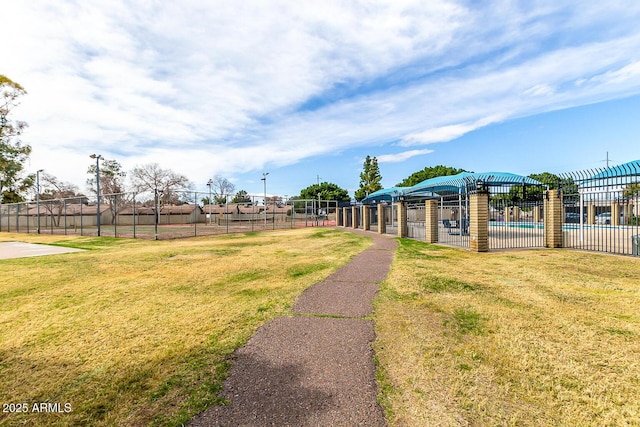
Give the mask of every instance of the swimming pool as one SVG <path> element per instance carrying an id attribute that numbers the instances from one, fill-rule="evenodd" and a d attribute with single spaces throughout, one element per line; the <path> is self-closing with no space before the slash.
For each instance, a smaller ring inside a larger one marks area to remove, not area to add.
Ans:
<path id="1" fill-rule="evenodd" d="M 544 229 L 544 223 L 526 222 L 502 222 L 490 221 L 489 224 L 492 227 L 512 228 L 521 229 L 535 229 L 540 230 Z M 614 229 L 618 230 L 633 229 L 637 229 L 637 226 L 623 226 L 601 225 L 590 225 L 584 224 L 582 228 L 586 230 L 593 229 Z M 563 230 L 567 231 L 580 229 L 580 223 L 563 223 Z"/>

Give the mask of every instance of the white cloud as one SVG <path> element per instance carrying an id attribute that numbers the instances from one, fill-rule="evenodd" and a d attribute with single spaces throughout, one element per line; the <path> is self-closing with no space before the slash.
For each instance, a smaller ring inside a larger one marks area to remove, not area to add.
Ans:
<path id="1" fill-rule="evenodd" d="M 413 157 L 418 156 L 429 154 L 433 152 L 433 150 L 427 149 L 423 149 L 421 150 L 411 150 L 393 154 L 386 154 L 377 156 L 379 163 L 395 163 L 402 162 L 408 159 Z"/>
<path id="2" fill-rule="evenodd" d="M 425 2 L 420 0 L 357 2 L 268 0 L 208 2 L 193 0 L 177 2 L 36 0 L 3 4 L 3 13 L 13 18 L 2 21 L 0 39 L 13 41 L 2 46 L 6 60 L 1 72 L 26 87 L 29 93 L 20 109 L 20 117 L 31 124 L 24 140 L 33 146 L 32 162 L 50 162 L 65 180 L 72 170 L 83 177 L 87 156 L 95 151 L 133 165 L 152 161 L 186 174 L 234 173 L 290 164 L 309 158 L 354 148 L 392 144 L 416 146 L 452 140 L 489 124 L 544 111 L 640 93 L 640 35 L 637 27 L 640 5 L 635 2 L 591 3 L 573 7 L 545 1 L 527 5 L 506 0 L 485 5 L 447 0 Z M 416 150 L 381 156 L 379 161 L 400 161 L 432 150 Z M 306 110 L 299 108 L 311 100 L 318 104 Z"/>
<path id="3" fill-rule="evenodd" d="M 555 92 L 554 88 L 547 84 L 538 84 L 527 89 L 523 93 L 523 95 L 532 96 L 546 96 L 553 95 Z"/>
<path id="4" fill-rule="evenodd" d="M 420 145 L 441 142 L 446 142 L 462 136 L 467 133 L 490 124 L 501 120 L 501 116 L 494 116 L 490 117 L 484 118 L 471 123 L 463 123 L 438 127 L 430 129 L 417 133 L 413 133 L 408 135 L 403 138 L 399 145 L 403 146 Z"/>

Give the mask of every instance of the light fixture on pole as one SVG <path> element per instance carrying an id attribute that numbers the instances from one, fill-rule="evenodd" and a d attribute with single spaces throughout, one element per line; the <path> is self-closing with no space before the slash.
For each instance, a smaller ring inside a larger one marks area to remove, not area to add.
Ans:
<path id="1" fill-rule="evenodd" d="M 213 183 L 212 179 L 209 179 L 206 185 L 209 187 L 209 223 L 211 226 L 212 222 L 212 205 L 211 207 L 212 201 L 212 187 Z"/>
<path id="2" fill-rule="evenodd" d="M 265 215 L 264 222 L 266 228 L 267 220 L 267 211 L 266 213 L 267 208 L 266 189 L 266 178 L 269 173 L 267 172 L 268 173 L 263 173 L 263 178 L 261 178 L 264 184 L 264 203 L 263 201 L 265 208 Z"/>
<path id="3" fill-rule="evenodd" d="M 41 170 L 37 170 L 37 176 L 36 189 L 37 195 L 36 193 L 37 209 L 37 234 L 40 234 L 40 182 L 39 184 L 40 173 L 43 172 L 43 169 L 39 169 Z"/>
<path id="4" fill-rule="evenodd" d="M 99 160 L 103 157 L 100 155 L 93 154 L 88 157 L 96 160 L 96 183 L 97 189 L 96 187 L 97 201 L 96 212 L 97 232 L 97 236 L 101 236 L 100 211 L 100 179 Z"/>

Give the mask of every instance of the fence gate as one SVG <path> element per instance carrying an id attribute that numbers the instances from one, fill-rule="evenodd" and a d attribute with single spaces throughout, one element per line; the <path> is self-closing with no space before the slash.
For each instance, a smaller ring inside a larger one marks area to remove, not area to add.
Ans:
<path id="1" fill-rule="evenodd" d="M 425 228 L 426 214 L 426 208 L 425 203 L 419 203 L 415 204 L 407 204 L 407 237 L 413 239 L 424 241 L 426 240 L 426 232 Z"/>
<path id="2" fill-rule="evenodd" d="M 438 212 L 439 223 L 438 238 L 438 242 L 445 244 L 470 249 L 469 224 L 469 201 L 467 192 L 466 193 L 453 194 L 441 197 L 439 201 Z"/>
<path id="3" fill-rule="evenodd" d="M 490 186 L 488 236 L 490 249 L 504 249 L 540 247 L 544 246 L 543 201 L 545 187 L 522 184 L 523 185 L 497 186 Z"/>
<path id="4" fill-rule="evenodd" d="M 385 212 L 386 232 L 385 234 L 397 235 L 398 231 L 398 212 L 396 204 L 387 204 L 385 207 Z"/>

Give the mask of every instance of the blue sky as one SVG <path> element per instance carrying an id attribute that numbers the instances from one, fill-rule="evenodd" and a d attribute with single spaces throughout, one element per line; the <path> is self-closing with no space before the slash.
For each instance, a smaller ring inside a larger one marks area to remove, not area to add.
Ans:
<path id="1" fill-rule="evenodd" d="M 262 172 L 269 172 L 267 193 L 292 196 L 319 178 L 354 192 L 366 154 L 378 157 L 384 186 L 392 186 L 416 170 L 440 164 L 476 171 L 502 171 L 526 174 L 544 171 L 557 172 L 604 166 L 607 151 L 614 164 L 640 158 L 640 3 L 635 0 L 599 2 L 557 1 L 508 1 L 478 2 L 459 0 L 331 1 L 215 1 L 35 0 L 27 2 L 1 1 L 3 20 L 0 37 L 4 42 L 0 72 L 23 85 L 29 92 L 13 116 L 30 124 L 22 140 L 33 147 L 29 170 L 42 169 L 83 189 L 92 152 L 118 161 L 127 169 L 153 162 L 187 176 L 202 191 L 213 174 L 229 178 L 239 190 L 262 194 Z"/>

